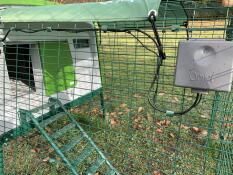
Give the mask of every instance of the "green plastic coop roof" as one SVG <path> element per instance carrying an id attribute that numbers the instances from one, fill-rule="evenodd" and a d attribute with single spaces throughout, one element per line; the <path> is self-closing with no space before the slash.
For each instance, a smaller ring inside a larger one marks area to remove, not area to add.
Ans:
<path id="1" fill-rule="evenodd" d="M 49 5 L 58 4 L 58 3 L 47 0 L 1 0 L 0 2 L 0 6 L 3 5 L 32 5 L 30 6 L 34 5 L 32 6 L 41 5 Z"/>
<path id="2" fill-rule="evenodd" d="M 1 11 L 0 13 L 1 19 L 3 23 L 14 22 L 80 22 L 93 21 L 98 22 L 121 21 L 138 21 L 147 19 L 148 12 L 153 9 L 158 11 L 160 4 L 160 0 L 114 0 L 112 1 L 101 2 L 95 3 L 86 3 L 74 4 L 60 5 L 48 6 L 30 7 L 16 8 L 18 9 L 10 8 Z"/>

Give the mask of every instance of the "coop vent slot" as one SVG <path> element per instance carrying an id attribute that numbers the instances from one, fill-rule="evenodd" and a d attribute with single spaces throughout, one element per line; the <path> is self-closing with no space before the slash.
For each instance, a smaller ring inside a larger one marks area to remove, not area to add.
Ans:
<path id="1" fill-rule="evenodd" d="M 73 39 L 73 44 L 75 49 L 85 48 L 89 48 L 90 47 L 89 43 L 89 39 Z"/>

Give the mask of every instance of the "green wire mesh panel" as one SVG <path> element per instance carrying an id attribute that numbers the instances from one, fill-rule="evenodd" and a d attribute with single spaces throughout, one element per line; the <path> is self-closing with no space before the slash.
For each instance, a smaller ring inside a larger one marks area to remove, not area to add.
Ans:
<path id="1" fill-rule="evenodd" d="M 93 28 L 86 24 L 80 23 L 43 23 L 7 24 L 4 29 L 14 26 L 19 31 L 12 31 L 5 42 L 4 46 L 0 46 L 4 51 L 0 58 L 0 78 L 2 82 L 0 93 L 3 103 L 0 102 L 1 112 L 1 137 L 3 153 L 3 162 L 0 161 L 5 174 L 70 174 L 69 168 L 62 162 L 63 158 L 56 153 L 64 150 L 64 146 L 70 141 L 77 142 L 76 138 L 82 135 L 82 131 L 63 128 L 69 124 L 69 112 L 95 145 L 98 151 L 91 153 L 92 147 L 88 147 L 89 141 L 81 141 L 74 149 L 66 146 L 69 151 L 66 156 L 71 160 L 81 161 L 75 168 L 81 174 L 85 174 L 88 167 L 94 167 L 102 163 L 102 159 L 98 159 L 99 153 L 103 154 L 115 169 L 109 169 L 109 164 L 100 166 L 97 171 L 90 173 L 95 175 L 106 174 L 114 175 L 117 171 L 121 174 L 138 175 L 144 174 L 157 175 L 169 174 L 190 175 L 233 175 L 233 92 L 210 92 L 204 95 L 199 105 L 186 114 L 179 116 L 168 116 L 153 109 L 148 102 L 148 91 L 155 74 L 157 62 L 157 50 L 154 43 L 149 36 L 155 36 L 148 21 L 118 22 L 111 22 L 94 24 Z M 195 94 L 188 88 L 174 87 L 174 77 L 179 41 L 190 39 L 232 39 L 232 13 L 230 8 L 222 7 L 218 1 L 209 1 L 205 3 L 163 0 L 161 4 L 157 21 L 158 31 L 167 57 L 164 61 L 159 74 L 158 91 L 155 97 L 159 108 L 174 111 L 187 109 L 195 99 Z M 56 84 L 44 75 L 44 69 L 49 69 L 61 84 Z M 44 131 L 50 137 L 60 138 L 56 141 L 57 151 L 49 143 L 49 139 L 42 136 Z M 61 101 L 60 106 L 51 106 L 47 103 L 51 97 Z M 34 112 L 35 121 L 27 120 L 24 111 Z M 75 78 L 76 84 L 64 87 L 64 82 L 73 82 Z M 42 132 L 37 129 L 39 125 L 43 125 L 49 123 Z M 45 47 L 47 42 L 55 42 L 57 46 Z M 59 68 L 65 65 L 70 66 L 60 74 Z M 47 87 L 58 86 L 56 91 Z M 47 59 L 42 59 L 45 52 Z M 83 30 L 78 31 L 77 25 Z M 76 159 L 80 156 L 85 158 Z M 46 63 L 50 65 L 45 68 Z M 177 12 L 178 7 L 181 11 Z"/>
<path id="2" fill-rule="evenodd" d="M 218 160 L 216 173 L 219 174 L 232 174 L 233 161 L 232 156 L 233 152 L 232 139 L 233 133 L 232 135 L 233 130 L 232 123 L 232 117 L 233 105 L 231 104 L 232 102 L 232 94 L 220 94 L 222 95 L 218 95 L 219 100 L 222 101 L 226 101 L 224 102 L 219 102 L 222 103 L 218 106 L 222 107 L 223 105 L 223 109 L 219 110 L 218 115 L 220 115 L 221 116 L 219 120 L 219 127 L 220 145 L 220 149 L 218 152 Z M 227 102 L 230 101 L 231 103 Z"/>

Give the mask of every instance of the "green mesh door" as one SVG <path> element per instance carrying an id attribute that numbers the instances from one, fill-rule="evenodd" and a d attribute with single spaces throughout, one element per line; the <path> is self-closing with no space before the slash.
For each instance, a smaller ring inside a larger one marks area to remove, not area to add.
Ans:
<path id="1" fill-rule="evenodd" d="M 57 42 L 51 41 L 53 42 L 42 42 L 39 44 L 43 73 L 44 79 L 45 91 L 47 96 L 54 94 L 58 92 L 61 92 L 69 88 L 75 87 L 75 69 L 73 65 L 72 58 L 68 43 L 67 41 L 61 42 L 62 41 Z"/>

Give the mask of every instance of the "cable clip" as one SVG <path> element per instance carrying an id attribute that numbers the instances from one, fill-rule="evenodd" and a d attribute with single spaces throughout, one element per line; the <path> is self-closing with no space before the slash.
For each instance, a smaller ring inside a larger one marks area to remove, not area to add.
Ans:
<path id="1" fill-rule="evenodd" d="M 46 27 L 46 31 L 48 32 L 52 32 L 52 27 Z"/>
<path id="2" fill-rule="evenodd" d="M 166 112 L 166 116 L 173 117 L 175 113 L 173 112 L 175 111 L 171 111 L 167 110 Z"/>
<path id="3" fill-rule="evenodd" d="M 151 23 L 155 21 L 156 21 L 156 17 L 158 13 L 157 12 L 156 10 L 150 10 L 148 14 L 148 19 Z"/>

